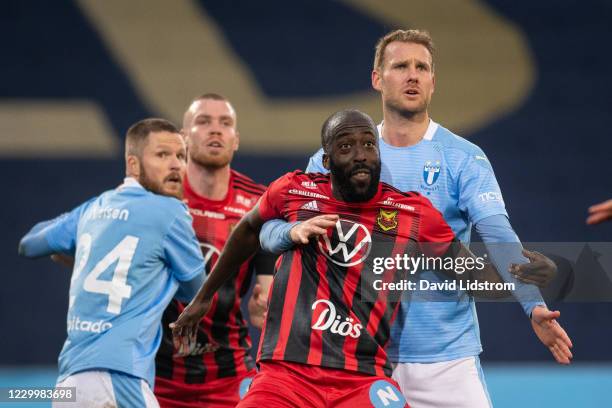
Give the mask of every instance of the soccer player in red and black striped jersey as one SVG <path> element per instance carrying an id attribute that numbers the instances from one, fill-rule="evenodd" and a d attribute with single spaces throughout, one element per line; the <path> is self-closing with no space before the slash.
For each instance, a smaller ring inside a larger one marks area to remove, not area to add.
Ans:
<path id="1" fill-rule="evenodd" d="M 259 302 L 265 301 L 272 278 L 274 263 L 273 257 L 259 253 L 237 266 L 235 276 L 223 285 L 213 299 L 210 310 L 200 321 L 197 336 L 197 345 L 190 355 L 185 357 L 175 357 L 169 323 L 177 319 L 184 306 L 175 299 L 163 314 L 164 337 L 156 358 L 156 374 L 155 393 L 162 407 L 235 407 L 256 373 L 255 364 L 249 353 L 251 346 L 247 325 L 241 311 L 241 299 L 248 290 L 253 273 L 256 272 L 256 293 L 260 296 Z M 247 212 L 251 210 L 265 190 L 265 186 L 257 184 L 248 177 L 231 169 L 230 164 L 234 153 L 238 147 L 239 136 L 236 126 L 236 114 L 228 99 L 216 94 L 206 94 L 194 99 L 184 117 L 183 130 L 188 146 L 188 161 L 187 174 L 184 181 L 184 198 L 193 218 L 193 226 L 203 252 L 207 272 L 214 265 L 233 228 Z"/>
<path id="2" fill-rule="evenodd" d="M 325 123 L 322 130 L 322 143 L 325 151 L 324 162 L 331 175 L 309 174 L 298 171 L 285 175 L 272 184 L 255 207 L 234 230 L 215 268 L 198 294 L 173 325 L 176 346 L 181 354 L 192 348 L 194 327 L 200 316 L 209 309 L 214 292 L 230 275 L 235 263 L 257 250 L 259 229 L 265 220 L 276 218 L 302 222 L 291 230 L 292 241 L 304 243 L 284 254 L 275 276 L 269 299 L 268 311 L 259 351 L 260 371 L 239 407 L 280 406 L 321 407 L 395 407 L 408 405 L 391 377 L 392 367 L 384 349 L 390 334 L 390 326 L 398 309 L 400 292 L 387 290 L 377 290 L 374 281 L 397 282 L 406 277 L 403 271 L 391 266 L 381 273 L 374 270 L 377 259 L 391 259 L 399 255 L 422 250 L 425 242 L 439 244 L 426 250 L 433 257 L 451 252 L 450 243 L 456 239 L 442 216 L 427 199 L 416 193 L 404 193 L 379 181 L 380 161 L 376 128 L 370 117 L 356 110 L 335 113 Z"/>

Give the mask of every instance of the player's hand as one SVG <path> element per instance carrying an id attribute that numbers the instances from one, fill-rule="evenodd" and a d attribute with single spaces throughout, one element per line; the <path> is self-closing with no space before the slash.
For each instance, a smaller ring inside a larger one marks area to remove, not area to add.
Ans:
<path id="1" fill-rule="evenodd" d="M 586 221 L 587 224 L 592 225 L 601 223 L 608 220 L 612 220 L 612 199 L 606 201 L 592 206 L 588 208 L 589 215 Z"/>
<path id="2" fill-rule="evenodd" d="M 519 265 L 515 264 L 511 264 L 509 270 L 514 277 L 520 281 L 529 284 L 533 284 L 541 287 L 545 287 L 557 276 L 557 266 L 553 261 L 541 253 L 534 251 L 530 251 L 523 249 L 522 253 L 531 262 Z"/>
<path id="3" fill-rule="evenodd" d="M 301 222 L 293 227 L 290 231 L 291 240 L 296 244 L 303 244 L 305 245 L 309 243 L 310 238 L 320 236 L 326 234 L 326 230 L 334 226 L 339 219 L 338 215 L 325 214 L 327 215 L 323 215 L 317 216 Z"/>
<path id="4" fill-rule="evenodd" d="M 70 269 L 74 268 L 74 258 L 70 256 L 64 254 L 58 253 L 56 253 L 51 255 L 51 259 L 55 262 L 61 265 Z"/>
<path id="5" fill-rule="evenodd" d="M 248 305 L 248 310 L 251 324 L 256 328 L 261 329 L 265 320 L 266 316 L 267 308 L 267 298 L 263 294 L 262 288 L 260 284 L 256 284 L 253 288 L 252 296 L 249 300 Z"/>
<path id="6" fill-rule="evenodd" d="M 210 307 L 211 301 L 201 302 L 194 298 L 185 308 L 176 321 L 169 325 L 172 331 L 174 347 L 177 351 L 176 356 L 184 357 L 190 355 L 195 349 L 197 343 L 196 338 L 199 323 Z"/>
<path id="7" fill-rule="evenodd" d="M 556 320 L 560 315 L 560 311 L 551 311 L 543 306 L 536 306 L 532 312 L 531 322 L 534 332 L 540 340 L 550 351 L 558 363 L 566 365 L 570 363 L 573 356 L 570 350 L 573 346 L 569 337 L 565 331 Z"/>

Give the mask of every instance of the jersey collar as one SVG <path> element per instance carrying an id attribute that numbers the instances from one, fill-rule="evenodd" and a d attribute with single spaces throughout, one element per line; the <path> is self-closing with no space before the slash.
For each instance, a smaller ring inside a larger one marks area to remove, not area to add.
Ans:
<path id="1" fill-rule="evenodd" d="M 428 127 L 422 140 L 426 140 L 430 141 L 433 139 L 434 135 L 438 129 L 439 125 L 439 124 L 430 119 Z M 384 119 L 377 127 L 377 130 L 379 134 L 379 138 L 383 139 L 382 138 L 382 132 L 384 123 Z"/>
<path id="2" fill-rule="evenodd" d="M 128 188 L 126 187 L 139 188 L 144 189 L 144 188 L 135 178 L 131 177 L 125 177 L 124 180 L 123 184 L 120 185 L 119 188 Z"/>

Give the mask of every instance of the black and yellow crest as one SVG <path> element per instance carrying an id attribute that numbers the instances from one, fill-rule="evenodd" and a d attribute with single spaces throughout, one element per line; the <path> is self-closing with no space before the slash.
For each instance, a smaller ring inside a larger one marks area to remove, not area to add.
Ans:
<path id="1" fill-rule="evenodd" d="M 397 219 L 398 210 L 388 210 L 380 209 L 379 214 L 377 218 L 377 223 L 380 228 L 384 231 L 389 231 L 396 228 L 398 224 Z"/>

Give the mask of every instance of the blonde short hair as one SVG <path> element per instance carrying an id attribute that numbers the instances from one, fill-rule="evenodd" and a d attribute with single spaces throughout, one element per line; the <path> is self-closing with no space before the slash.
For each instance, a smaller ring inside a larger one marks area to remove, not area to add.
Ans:
<path id="1" fill-rule="evenodd" d="M 388 45 L 392 42 L 399 41 L 399 42 L 414 43 L 425 46 L 431 55 L 432 65 L 432 70 L 433 72 L 434 46 L 433 41 L 430 35 L 427 31 L 418 29 L 404 30 L 398 29 L 387 34 L 378 40 L 375 50 L 374 67 L 375 70 L 382 68 L 384 61 L 384 53 Z"/>

